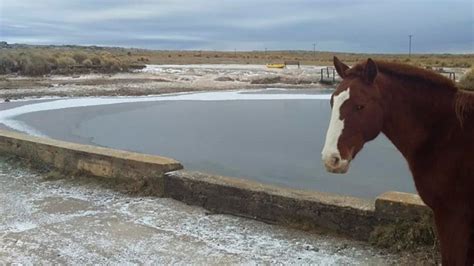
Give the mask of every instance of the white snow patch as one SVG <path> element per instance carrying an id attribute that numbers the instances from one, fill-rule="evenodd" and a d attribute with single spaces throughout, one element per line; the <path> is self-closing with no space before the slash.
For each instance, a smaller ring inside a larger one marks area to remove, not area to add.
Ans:
<path id="1" fill-rule="evenodd" d="M 13 225 L 11 231 L 12 232 L 21 232 L 33 229 L 37 227 L 38 226 L 34 223 L 29 221 L 23 221 L 25 222 L 20 222 Z"/>

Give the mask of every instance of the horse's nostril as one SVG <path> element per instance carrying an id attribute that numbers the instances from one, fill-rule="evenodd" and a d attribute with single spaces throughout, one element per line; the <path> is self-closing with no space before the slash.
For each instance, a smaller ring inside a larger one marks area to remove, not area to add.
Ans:
<path id="1" fill-rule="evenodd" d="M 333 160 L 334 165 L 338 165 L 340 160 L 340 158 L 336 156 L 335 157 L 334 155 Z"/>

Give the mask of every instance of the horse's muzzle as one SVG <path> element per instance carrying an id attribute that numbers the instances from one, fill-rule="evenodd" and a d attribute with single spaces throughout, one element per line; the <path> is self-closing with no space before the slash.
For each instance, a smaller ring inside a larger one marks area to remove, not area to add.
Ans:
<path id="1" fill-rule="evenodd" d="M 341 159 L 339 155 L 337 154 L 331 154 L 333 155 L 323 157 L 323 160 L 326 170 L 331 173 L 336 173 L 343 174 L 347 172 L 349 168 L 350 162 L 349 160 Z"/>

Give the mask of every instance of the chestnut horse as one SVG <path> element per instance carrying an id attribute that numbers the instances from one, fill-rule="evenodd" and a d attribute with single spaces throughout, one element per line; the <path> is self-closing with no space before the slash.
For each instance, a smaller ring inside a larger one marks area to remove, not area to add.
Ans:
<path id="1" fill-rule="evenodd" d="M 332 112 L 322 156 L 326 169 L 334 173 L 345 173 L 349 168 L 350 163 L 367 142 L 377 137 L 380 132 L 387 136 L 408 162 L 418 192 L 421 198 L 433 211 L 441 248 L 442 262 L 446 265 L 472 265 L 474 261 L 474 94 L 458 90 L 452 81 L 434 72 L 407 65 L 371 60 L 349 67 L 334 57 L 334 63 L 337 73 L 343 78 L 331 98 Z"/>

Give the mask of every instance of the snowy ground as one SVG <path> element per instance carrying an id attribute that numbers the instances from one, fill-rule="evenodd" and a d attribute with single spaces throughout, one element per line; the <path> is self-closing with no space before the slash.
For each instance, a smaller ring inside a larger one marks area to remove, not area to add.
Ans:
<path id="1" fill-rule="evenodd" d="M 102 74 L 95 74 L 64 76 L 52 76 L 37 78 L 17 76 L 0 76 L 0 98 L 8 98 L 13 99 L 27 97 L 66 96 L 86 96 L 145 95 L 189 91 L 250 89 L 271 87 L 290 88 L 320 88 L 319 80 L 321 67 L 313 66 L 304 66 L 300 68 L 293 66 L 283 69 L 269 69 L 262 65 L 148 65 L 145 69 L 130 73 L 120 73 L 112 75 Z"/>
<path id="2" fill-rule="evenodd" d="M 326 235 L 321 235 L 293 230 L 256 221 L 227 215 L 211 214 L 201 208 L 189 206 L 170 199 L 146 197 L 132 197 L 106 188 L 89 179 L 47 180 L 39 174 L 25 168 L 10 159 L 0 156 L 0 264 L 18 263 L 23 264 L 139 264 L 147 263 L 162 264 L 176 263 L 181 264 L 260 264 L 264 263 L 303 264 L 352 264 L 378 265 L 408 263 L 407 257 L 388 255 L 363 243 Z"/>
<path id="3" fill-rule="evenodd" d="M 198 91 L 235 90 L 275 87 L 280 88 L 317 88 L 328 87 L 319 83 L 320 77 L 320 70 L 326 66 L 289 66 L 283 69 L 269 69 L 265 65 L 221 64 L 212 65 L 206 64 L 199 65 L 147 65 L 146 68 L 132 73 L 74 75 L 68 76 L 24 77 L 25 76 L 6 75 L 0 76 L 0 99 L 15 99 L 27 97 L 40 97 L 55 96 L 68 97 L 91 96 L 124 96 L 128 95 L 132 96 L 168 93 Z M 456 78 L 460 79 L 467 70 L 466 68 L 446 68 L 446 70 L 456 72 Z M 325 79 L 333 79 L 327 75 Z"/>
<path id="4" fill-rule="evenodd" d="M 281 83 L 285 84 L 318 83 L 321 68 L 326 68 L 321 66 L 302 66 L 299 68 L 296 66 L 289 66 L 283 69 L 276 69 L 268 68 L 263 65 L 147 65 L 147 67 L 139 72 L 160 75 L 165 78 L 196 82 L 210 82 L 214 81 L 229 82 L 256 82 L 263 79 L 278 77 L 282 78 Z"/>

